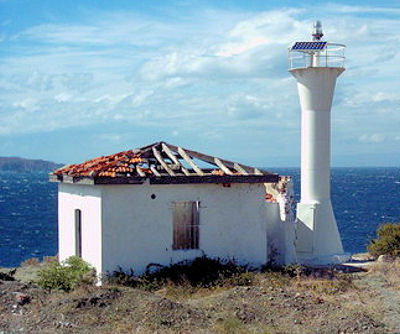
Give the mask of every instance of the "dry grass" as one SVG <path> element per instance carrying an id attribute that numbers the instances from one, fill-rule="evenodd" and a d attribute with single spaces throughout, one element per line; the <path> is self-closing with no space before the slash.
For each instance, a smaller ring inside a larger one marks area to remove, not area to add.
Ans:
<path id="1" fill-rule="evenodd" d="M 39 264 L 41 259 L 33 257 L 35 258 L 31 258 L 27 259 L 20 264 L 21 267 L 28 266 L 34 266 Z"/>
<path id="2" fill-rule="evenodd" d="M 15 282 L 0 282 L 0 332 L 19 332 L 23 326 L 25 332 L 38 333 L 144 333 L 177 333 L 204 334 L 208 333 L 225 334 L 259 333 L 266 334 L 291 333 L 295 334 L 312 333 L 386 333 L 377 315 L 384 307 L 373 314 L 365 304 L 371 305 L 370 294 L 355 285 L 351 275 L 324 271 L 306 270 L 300 267 L 294 268 L 269 269 L 262 272 L 253 272 L 228 266 L 217 267 L 214 263 L 201 262 L 217 271 L 209 271 L 208 280 L 200 280 L 195 276 L 202 271 L 200 267 L 184 269 L 185 275 L 177 275 L 177 272 L 168 270 L 164 271 L 167 276 L 152 276 L 157 281 L 144 281 L 150 285 L 127 287 L 122 285 L 108 284 L 101 287 L 89 286 L 81 286 L 69 293 L 55 292 L 48 293 L 32 285 Z M 15 307 L 15 290 L 32 296 L 32 303 Z M 220 275 L 219 270 L 223 270 L 224 275 Z M 125 279 L 130 282 L 128 277 L 119 277 Z"/>
<path id="3" fill-rule="evenodd" d="M 27 259 L 22 262 L 21 261 L 20 267 L 32 266 L 36 266 L 46 264 L 52 262 L 58 261 L 58 257 L 57 255 L 55 256 L 44 256 L 42 261 L 41 263 L 40 259 L 35 257 Z"/>
<path id="4" fill-rule="evenodd" d="M 44 256 L 42 262 L 44 263 L 48 263 L 58 261 L 58 255 L 54 255 L 56 256 Z"/>
<path id="5" fill-rule="evenodd" d="M 369 270 L 371 274 L 378 276 L 384 279 L 387 285 L 394 288 L 399 289 L 400 289 L 400 259 L 397 259 L 392 262 L 377 262 L 372 265 Z"/>
<path id="6" fill-rule="evenodd" d="M 292 285 L 296 291 L 300 292 L 309 291 L 313 292 L 316 295 L 332 295 L 341 294 L 348 291 L 356 289 L 355 285 L 353 284 L 353 280 L 351 276 L 347 275 L 340 275 L 333 278 L 326 278 L 304 277 L 300 278 L 292 281 Z"/>

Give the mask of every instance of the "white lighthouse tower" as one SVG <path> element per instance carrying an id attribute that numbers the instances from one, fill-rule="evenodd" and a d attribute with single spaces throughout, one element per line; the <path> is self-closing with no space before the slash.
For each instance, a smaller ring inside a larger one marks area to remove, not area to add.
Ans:
<path id="1" fill-rule="evenodd" d="M 344 71 L 344 53 L 345 45 L 322 41 L 323 36 L 321 24 L 318 20 L 314 25 L 312 40 L 308 42 L 296 42 L 289 50 L 290 72 L 296 79 L 301 108 L 301 200 L 297 207 L 297 233 L 296 250 L 298 262 L 306 264 L 323 264 L 344 262 L 347 258 L 343 251 L 342 244 L 332 207 L 330 195 L 330 163 L 331 131 L 331 106 L 337 77 Z"/>

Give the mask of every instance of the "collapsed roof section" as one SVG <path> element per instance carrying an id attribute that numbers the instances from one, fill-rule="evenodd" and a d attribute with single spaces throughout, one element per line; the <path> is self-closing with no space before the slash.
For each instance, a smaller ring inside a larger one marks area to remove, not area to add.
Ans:
<path id="1" fill-rule="evenodd" d="M 82 163 L 65 166 L 50 173 L 50 181 L 57 182 L 91 184 L 142 184 L 148 179 L 150 184 L 176 184 L 199 183 L 275 183 L 279 181 L 279 175 L 255 168 L 186 149 L 163 142 L 159 142 L 137 149 L 120 152 L 112 155 L 99 157 Z"/>

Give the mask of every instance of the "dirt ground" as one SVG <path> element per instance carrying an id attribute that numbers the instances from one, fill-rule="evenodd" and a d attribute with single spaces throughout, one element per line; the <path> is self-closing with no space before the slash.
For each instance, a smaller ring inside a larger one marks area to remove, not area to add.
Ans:
<path id="1" fill-rule="evenodd" d="M 332 271 L 316 271 L 310 276 L 289 277 L 279 273 L 256 273 L 251 283 L 246 286 L 228 286 L 209 288 L 197 288 L 168 284 L 155 291 L 146 291 L 142 289 L 111 285 L 99 287 L 91 286 L 82 286 L 69 293 L 57 291 L 47 292 L 30 282 L 35 276 L 38 266 L 26 266 L 17 269 L 15 274 L 16 280 L 7 280 L 7 275 L 0 275 L 0 334 L 21 333 L 214 333 L 380 333 L 400 333 L 400 298 L 399 294 L 400 280 L 400 264 L 396 262 L 373 266 L 366 272 L 343 274 Z"/>

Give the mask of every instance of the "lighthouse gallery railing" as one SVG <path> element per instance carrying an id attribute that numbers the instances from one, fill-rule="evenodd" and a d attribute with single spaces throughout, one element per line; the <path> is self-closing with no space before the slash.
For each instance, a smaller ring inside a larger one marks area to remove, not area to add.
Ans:
<path id="1" fill-rule="evenodd" d="M 290 47 L 288 51 L 289 69 L 303 68 L 312 67 L 337 67 L 341 68 L 344 67 L 345 59 L 344 53 L 346 45 L 335 43 L 327 43 L 326 47 L 322 50 L 315 51 L 311 49 L 309 52 L 294 50 Z M 318 59 L 318 65 L 316 65 L 315 58 L 316 56 Z"/>

